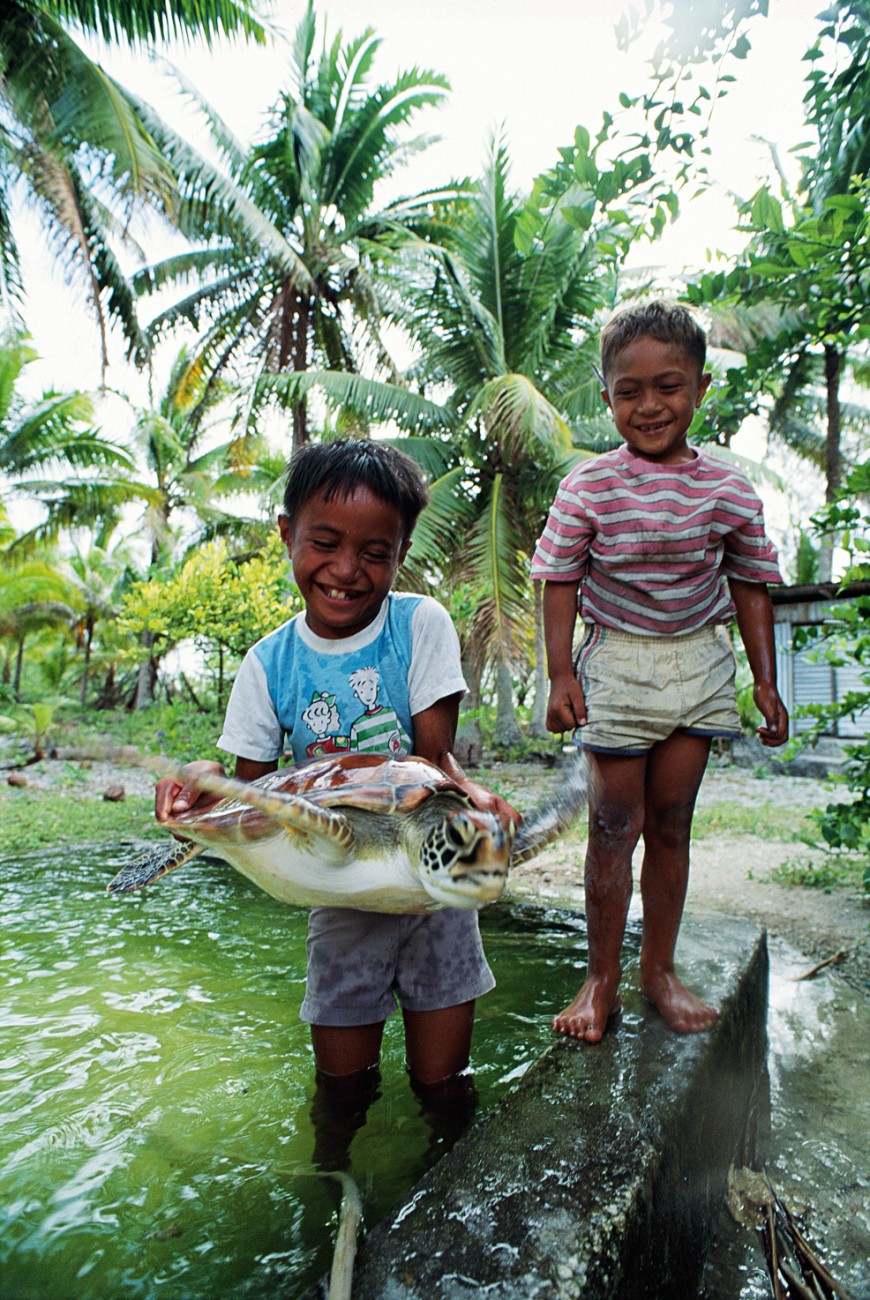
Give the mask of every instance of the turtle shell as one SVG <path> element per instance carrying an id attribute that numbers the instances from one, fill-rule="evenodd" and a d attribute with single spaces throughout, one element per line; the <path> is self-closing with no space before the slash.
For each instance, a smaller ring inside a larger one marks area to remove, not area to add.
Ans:
<path id="1" fill-rule="evenodd" d="M 463 791 L 437 766 L 417 756 L 393 757 L 383 755 L 354 753 L 334 755 L 305 761 L 259 778 L 255 784 L 261 788 L 299 796 L 314 804 L 333 808 L 352 807 L 386 815 L 410 813 L 436 792 L 453 794 L 464 802 L 469 802 Z M 225 821 L 230 812 L 236 816 L 259 815 L 233 800 L 223 800 L 205 812 L 180 814 L 172 823 L 182 825 L 186 819 Z"/>

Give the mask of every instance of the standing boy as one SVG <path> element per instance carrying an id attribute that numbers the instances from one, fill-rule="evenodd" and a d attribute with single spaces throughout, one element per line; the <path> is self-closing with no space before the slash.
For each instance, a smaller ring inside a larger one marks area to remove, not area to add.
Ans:
<path id="1" fill-rule="evenodd" d="M 601 334 L 603 394 L 624 445 L 581 464 L 562 481 L 535 554 L 532 576 L 545 581 L 544 614 L 550 688 L 547 725 L 555 733 L 577 728 L 597 777 L 597 795 L 590 809 L 585 884 L 589 945 L 587 978 L 576 998 L 552 1021 L 555 1031 L 593 1043 L 601 1039 L 609 1016 L 620 1009 L 621 949 L 631 894 L 633 849 L 643 835 L 641 985 L 645 994 L 677 1033 L 709 1029 L 718 1012 L 684 987 L 674 971 L 674 953 L 688 881 L 691 823 L 713 736 L 740 736 L 734 684 L 735 661 L 723 624 L 735 614 L 755 684 L 754 697 L 765 723 L 757 730 L 764 745 L 782 745 L 788 737 L 788 715 L 777 690 L 772 611 L 767 582 L 781 583 L 775 549 L 765 535 L 760 501 L 746 478 L 729 464 L 687 444 L 687 432 L 709 386 L 704 332 L 686 308 L 656 301 L 617 313 Z M 576 661 L 572 663 L 572 637 L 578 609 L 587 631 Z"/>
<path id="2" fill-rule="evenodd" d="M 412 460 L 384 444 L 362 439 L 305 446 L 290 463 L 279 526 L 305 610 L 252 647 L 235 680 L 219 745 L 237 756 L 235 776 L 248 782 L 276 769 L 288 743 L 297 762 L 311 749 L 313 725 L 320 752 L 359 747 L 394 755 L 415 753 L 436 763 L 464 789 L 476 806 L 516 820 L 514 809 L 467 778 L 452 752 L 460 702 L 465 690 L 457 635 L 445 610 L 430 597 L 392 592 L 393 582 L 410 546 L 414 525 L 428 497 L 424 481 Z M 321 1090 L 348 1113 L 363 1106 L 374 1092 L 384 1022 L 400 1001 L 404 1021 L 408 1071 L 417 1094 L 432 1105 L 462 1098 L 459 1079 L 469 1062 L 475 999 L 494 987 L 474 911 L 446 909 L 423 916 L 377 914 L 324 906 L 310 912 L 307 988 L 300 1015 L 309 1022 Z M 157 786 L 157 819 L 213 800 L 197 791 L 194 781 L 165 778 Z M 184 770 L 190 777 L 220 765 L 196 762 Z M 361 710 L 369 724 L 363 737 Z M 320 711 L 312 724 L 312 701 Z"/>

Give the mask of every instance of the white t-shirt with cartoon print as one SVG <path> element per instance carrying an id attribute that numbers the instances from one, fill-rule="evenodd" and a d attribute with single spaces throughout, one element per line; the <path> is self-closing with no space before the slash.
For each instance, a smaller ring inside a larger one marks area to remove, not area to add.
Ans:
<path id="1" fill-rule="evenodd" d="M 259 762 L 273 762 L 289 750 L 295 761 L 337 753 L 366 751 L 398 755 L 412 752 L 412 717 L 447 696 L 466 693 L 457 634 L 447 611 L 431 597 L 395 592 L 389 594 L 374 622 L 352 637 L 328 640 L 312 634 L 302 612 L 261 640 L 248 652 L 236 676 L 218 746 L 236 756 Z"/>

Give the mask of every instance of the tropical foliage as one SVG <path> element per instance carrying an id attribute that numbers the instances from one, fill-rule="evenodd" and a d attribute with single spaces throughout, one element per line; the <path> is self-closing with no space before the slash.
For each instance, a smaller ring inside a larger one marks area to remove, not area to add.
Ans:
<path id="1" fill-rule="evenodd" d="M 122 625 L 140 641 L 146 634 L 149 642 L 162 655 L 182 641 L 190 641 L 202 651 L 215 679 L 219 708 L 225 701 L 227 658 L 235 667 L 249 647 L 301 608 L 288 579 L 286 556 L 277 534 L 261 555 L 238 558 L 229 553 L 225 543 L 215 542 L 200 548 L 171 577 L 138 584 L 123 600 Z"/>
<path id="2" fill-rule="evenodd" d="M 731 269 L 708 273 L 686 289 L 690 302 L 711 307 L 721 322 L 720 338 L 736 344 L 748 353 L 745 366 L 732 369 L 723 402 L 733 421 L 767 405 L 771 434 L 823 468 L 827 504 L 837 500 L 845 461 L 847 468 L 870 424 L 866 408 L 843 401 L 843 384 L 866 362 L 869 333 L 865 297 L 870 276 L 870 182 L 866 170 L 870 154 L 870 87 L 867 26 L 870 15 L 868 0 L 850 0 L 825 12 L 817 41 L 810 51 L 805 104 L 812 143 L 802 158 L 802 175 L 796 194 L 789 193 L 784 181 L 782 200 L 764 188 L 740 206 L 742 229 L 750 236 L 745 253 Z M 830 580 L 834 537 L 822 538 L 818 578 Z M 832 44 L 838 58 L 823 57 Z M 722 321 L 723 305 L 731 318 Z M 850 428 L 854 437 L 843 441 Z"/>
<path id="3" fill-rule="evenodd" d="M 382 77 L 377 35 L 328 35 L 307 3 L 291 46 L 287 81 L 258 140 L 250 147 L 179 77 L 211 136 L 208 158 L 172 132 L 153 106 L 124 92 L 86 52 L 80 34 L 140 42 L 194 33 L 264 38 L 252 0 L 9 0 L 0 15 L 0 254 L 6 301 L 21 306 L 21 273 L 13 221 L 21 195 L 38 208 L 55 252 L 100 321 L 103 355 L 110 331 L 120 331 L 135 360 L 154 366 L 148 397 L 103 431 L 106 406 L 84 393 L 50 393 L 24 398 L 31 345 L 16 332 L 0 348 L 0 468 L 17 524 L 0 518 L 7 578 L 0 605 L 7 692 L 25 693 L 39 672 L 39 690 L 103 701 L 148 703 L 168 651 L 193 640 L 207 669 L 204 694 L 224 695 L 226 678 L 242 649 L 286 614 L 286 562 L 267 545 L 283 464 L 274 447 L 275 407 L 294 444 L 347 431 L 394 437 L 427 469 L 433 492 L 401 580 L 434 589 L 456 615 L 473 685 L 500 699 L 501 738 L 510 740 L 511 692 L 543 710 L 544 658 L 527 563 L 556 483 L 575 458 L 605 448 L 611 437 L 594 368 L 599 325 L 615 303 L 652 285 L 625 270 L 630 251 L 677 216 L 685 184 L 705 184 L 707 116 L 749 48 L 748 27 L 766 12 L 766 0 L 658 6 L 669 30 L 648 86 L 618 97 L 594 131 L 577 125 L 549 169 L 528 185 L 511 182 L 508 142 L 497 138 L 480 178 L 393 200 L 402 162 L 428 142 L 416 125 L 447 93 L 445 77 L 421 67 Z M 730 328 L 748 353 L 708 409 L 713 437 L 726 446 L 748 412 L 769 405 L 776 434 L 822 458 L 838 416 L 847 470 L 859 443 L 860 405 L 842 400 L 841 382 L 863 384 L 865 359 L 868 0 L 851 0 L 823 17 L 808 65 L 807 122 L 814 140 L 797 194 L 760 192 L 742 208 L 747 254 L 721 271 L 698 276 L 686 292 Z M 120 252 L 143 201 L 173 220 L 181 237 L 171 258 L 148 262 L 128 280 Z M 829 356 L 836 359 L 827 393 L 819 381 Z"/>
<path id="4" fill-rule="evenodd" d="M 834 666 L 852 665 L 858 668 L 860 685 L 834 704 L 809 706 L 815 724 L 800 743 L 812 745 L 842 717 L 851 717 L 870 709 L 870 504 L 870 460 L 866 460 L 849 474 L 844 490 L 814 518 L 815 527 L 824 535 L 836 532 L 850 556 L 842 581 L 843 588 L 854 590 L 851 598 L 837 603 L 836 612 L 815 639 L 815 656 Z M 824 840 L 833 850 L 859 852 L 865 861 L 864 885 L 870 893 L 870 738 L 845 746 L 845 761 L 842 779 L 855 796 L 851 802 L 833 801 L 815 817 Z M 808 640 L 798 646 L 807 649 Z"/>
<path id="5" fill-rule="evenodd" d="M 165 128 L 152 112 L 141 113 L 178 175 L 180 202 L 176 220 L 192 247 L 138 275 L 138 290 L 192 288 L 156 317 L 148 330 L 152 341 L 183 321 L 203 329 L 196 358 L 205 373 L 218 380 L 233 362 L 254 399 L 284 399 L 292 409 L 294 447 L 308 439 L 305 395 L 298 385 L 274 380 L 288 371 L 293 377 L 314 367 L 355 374 L 366 359 L 376 372 L 396 375 L 380 334 L 383 292 L 373 267 L 397 248 L 411 226 L 427 214 L 426 195 L 379 206 L 378 193 L 397 167 L 428 140 L 409 137 L 406 129 L 422 108 L 439 103 L 448 87 L 445 77 L 415 68 L 377 85 L 370 79 L 380 43 L 371 28 L 344 43 L 341 32 L 318 51 L 316 14 L 309 2 L 292 45 L 289 85 L 272 109 L 267 134 L 250 150 L 243 148 L 213 110 L 200 101 L 219 159 L 218 171 Z M 241 414 L 247 429 L 253 418 L 249 410 Z"/>
<path id="6" fill-rule="evenodd" d="M 262 41 L 266 32 L 247 0 L 57 0 L 5 0 L 0 10 L 0 293 L 7 303 L 20 303 L 23 290 L 15 219 L 16 203 L 23 201 L 38 210 L 51 250 L 81 289 L 99 328 L 101 356 L 106 367 L 108 321 L 122 329 L 132 353 L 142 358 L 147 347 L 136 320 L 133 295 L 118 256 L 119 245 L 129 241 L 128 220 L 133 205 L 144 200 L 169 214 L 174 206 L 175 178 L 127 94 L 84 50 L 80 34 L 99 36 L 108 41 L 152 41 L 161 37 L 202 35 L 207 41 L 222 33 L 238 32 Z"/>

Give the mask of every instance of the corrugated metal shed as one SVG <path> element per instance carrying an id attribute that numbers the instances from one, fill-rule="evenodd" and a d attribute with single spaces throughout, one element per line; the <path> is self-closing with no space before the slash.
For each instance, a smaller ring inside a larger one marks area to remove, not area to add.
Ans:
<path id="1" fill-rule="evenodd" d="M 833 666 L 811 649 L 793 653 L 792 648 L 793 631 L 799 627 L 819 627 L 835 618 L 837 603 L 860 596 L 870 596 L 870 581 L 841 588 L 835 583 L 770 588 L 774 611 L 774 633 L 777 652 L 777 668 L 780 692 L 790 714 L 792 736 L 806 732 L 812 725 L 812 718 L 796 716 L 800 706 L 838 702 L 849 692 L 867 688 L 861 677 L 861 666 L 855 663 Z M 844 739 L 858 739 L 870 734 L 870 706 L 854 717 L 842 717 L 828 733 Z"/>

